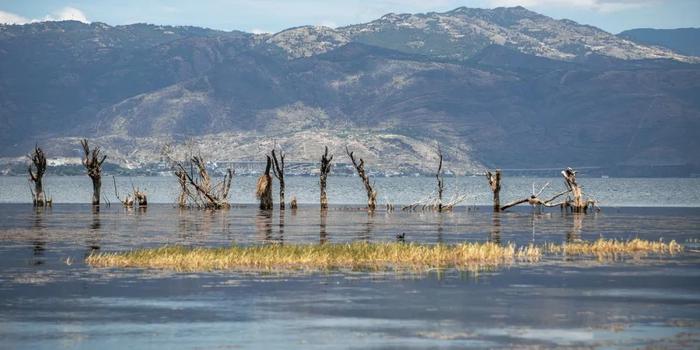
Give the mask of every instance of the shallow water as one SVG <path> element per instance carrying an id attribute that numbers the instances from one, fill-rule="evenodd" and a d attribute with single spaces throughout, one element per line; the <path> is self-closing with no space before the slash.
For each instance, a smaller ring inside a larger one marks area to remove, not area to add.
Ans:
<path id="1" fill-rule="evenodd" d="M 178 210 L 169 205 L 151 205 L 145 210 L 125 210 L 114 205 L 94 212 L 88 204 L 58 204 L 49 209 L 35 211 L 30 205 L 0 204 L 0 343 L 7 348 L 61 348 L 110 349 L 156 347 L 181 348 L 421 348 L 510 347 L 514 346 L 632 348 L 648 345 L 682 348 L 698 348 L 700 337 L 700 208 L 609 208 L 600 213 L 585 215 L 562 214 L 558 209 L 534 214 L 528 207 L 509 213 L 493 214 L 486 207 L 461 208 L 451 213 L 368 212 L 347 206 L 333 206 L 324 216 L 314 206 L 303 206 L 295 211 L 264 213 L 251 206 L 237 206 L 227 211 Z M 402 231 L 407 241 L 428 242 L 496 241 L 522 244 L 615 238 L 674 239 L 687 247 L 682 255 L 599 262 L 593 260 L 550 257 L 538 264 L 520 264 L 476 274 L 449 270 L 420 273 L 351 271 L 331 271 L 320 273 L 250 273 L 232 272 L 180 273 L 131 269 L 95 269 L 84 265 L 83 258 L 92 251 L 114 251 L 167 244 L 209 245 L 367 241 L 391 241 Z"/>
<path id="2" fill-rule="evenodd" d="M 582 173 L 577 181 L 583 186 L 585 194 L 594 198 L 604 207 L 619 206 L 654 207 L 666 206 L 679 207 L 700 207 L 700 178 L 588 178 Z M 428 196 L 435 191 L 436 182 L 434 177 L 387 177 L 372 179 L 378 192 L 378 203 L 408 204 Z M 174 203 L 179 190 L 176 178 L 172 176 L 159 177 L 116 177 L 118 188 L 122 196 L 134 186 L 147 191 L 150 203 Z M 47 176 L 44 182 L 45 189 L 56 203 L 89 203 L 92 195 L 92 186 L 88 176 L 71 176 L 55 177 Z M 531 194 L 533 182 L 538 189 L 546 183 L 550 184 L 540 197 L 545 198 L 565 190 L 562 177 L 553 178 L 505 177 L 502 184 L 501 197 L 503 204 L 509 201 L 524 198 Z M 490 205 L 492 196 L 485 177 L 445 177 L 445 199 L 459 194 L 467 194 L 466 200 L 461 205 Z M 367 200 L 362 182 L 358 177 L 330 176 L 328 180 L 328 198 L 330 204 L 343 205 L 365 205 Z M 317 177 L 289 176 L 286 180 L 286 197 L 288 202 L 295 195 L 299 203 L 318 204 L 319 196 L 319 186 Z M 0 203 L 32 203 L 27 177 L 0 177 Z M 256 178 L 249 176 L 235 176 L 229 198 L 232 203 L 252 204 L 256 202 L 254 194 Z M 101 193 L 109 202 L 118 203 L 114 193 L 113 178 L 104 176 Z M 274 200 L 277 201 L 277 181 L 274 181 Z"/>

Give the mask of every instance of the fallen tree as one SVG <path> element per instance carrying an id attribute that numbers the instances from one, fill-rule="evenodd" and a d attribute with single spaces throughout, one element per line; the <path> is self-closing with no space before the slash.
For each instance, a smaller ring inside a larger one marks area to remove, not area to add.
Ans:
<path id="1" fill-rule="evenodd" d="M 234 172 L 231 168 L 226 169 L 226 173 L 222 181 L 212 186 L 211 179 L 206 169 L 206 164 L 201 156 L 192 156 L 189 161 L 190 171 L 186 170 L 182 163 L 178 162 L 175 163 L 176 168 L 175 173 L 179 180 L 181 192 L 178 198 L 178 205 L 181 207 L 187 207 L 192 206 L 207 209 L 226 209 L 230 207 L 228 200 L 228 196 Z"/>
<path id="2" fill-rule="evenodd" d="M 563 191 L 548 199 L 540 199 L 539 197 L 542 193 L 549 185 L 548 183 L 541 187 L 539 191 L 535 192 L 535 185 L 533 182 L 532 193 L 529 197 L 511 202 L 505 205 L 500 208 L 501 211 L 507 210 L 507 209 L 520 204 L 526 203 L 530 204 L 533 208 L 542 207 L 551 207 L 560 206 L 566 202 L 553 203 L 556 199 L 570 192 L 569 190 Z"/>

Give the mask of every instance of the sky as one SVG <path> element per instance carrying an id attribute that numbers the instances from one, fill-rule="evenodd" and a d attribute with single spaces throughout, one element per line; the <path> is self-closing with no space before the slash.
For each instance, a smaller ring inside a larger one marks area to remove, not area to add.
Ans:
<path id="1" fill-rule="evenodd" d="M 485 8 L 520 5 L 537 12 L 559 19 L 566 18 L 585 24 L 594 25 L 612 33 L 634 28 L 665 28 L 700 27 L 700 0 L 378 0 L 202 0 L 196 1 L 174 0 L 8 0 L 0 0 L 0 23 L 20 24 L 34 21 L 61 20 L 71 19 L 86 22 L 102 22 L 112 25 L 139 23 L 149 23 L 167 25 L 190 25 L 225 30 L 241 30 L 249 32 L 275 32 L 299 25 L 323 25 L 333 27 L 368 22 L 391 12 L 397 13 L 444 12 L 461 6 Z"/>

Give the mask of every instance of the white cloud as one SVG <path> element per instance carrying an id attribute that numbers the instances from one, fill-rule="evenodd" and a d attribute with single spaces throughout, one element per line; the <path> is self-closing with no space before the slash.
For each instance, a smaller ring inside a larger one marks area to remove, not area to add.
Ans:
<path id="1" fill-rule="evenodd" d="M 490 5 L 495 6 L 520 6 L 536 8 L 537 7 L 569 7 L 585 9 L 601 12 L 614 12 L 633 8 L 637 8 L 657 4 L 663 0 L 489 0 Z"/>
<path id="2" fill-rule="evenodd" d="M 318 24 L 321 26 L 327 27 L 334 28 L 338 27 L 338 24 L 336 22 L 328 20 L 323 20 Z"/>
<path id="3" fill-rule="evenodd" d="M 47 15 L 40 19 L 29 19 L 19 15 L 10 12 L 0 11 L 0 23 L 9 24 L 22 24 L 46 21 L 56 21 L 73 20 L 88 23 L 89 22 L 86 16 L 81 10 L 71 7 L 66 7 Z"/>
<path id="4" fill-rule="evenodd" d="M 44 17 L 41 21 L 54 21 L 73 20 L 82 22 L 89 23 L 86 16 L 81 10 L 71 7 L 65 7 L 51 14 Z"/>
<path id="5" fill-rule="evenodd" d="M 271 33 L 271 31 L 258 28 L 252 28 L 254 29 L 250 29 L 249 32 L 255 34 L 267 34 Z"/>
<path id="6" fill-rule="evenodd" d="M 23 24 L 29 22 L 29 20 L 28 19 L 18 15 L 11 13 L 3 11 L 0 11 L 0 23 L 5 24 Z"/>

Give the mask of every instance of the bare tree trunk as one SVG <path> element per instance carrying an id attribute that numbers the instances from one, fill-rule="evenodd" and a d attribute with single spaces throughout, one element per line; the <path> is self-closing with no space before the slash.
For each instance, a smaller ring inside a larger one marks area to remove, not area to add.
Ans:
<path id="1" fill-rule="evenodd" d="M 443 156 L 439 144 L 437 150 L 439 161 L 438 169 L 436 175 L 437 182 L 438 188 L 438 201 L 437 208 L 440 213 L 443 208 L 443 197 L 444 183 L 444 179 L 442 174 Z"/>
<path id="2" fill-rule="evenodd" d="M 368 177 L 365 172 L 364 165 L 364 161 L 361 157 L 358 163 L 354 156 L 354 152 L 350 152 L 346 146 L 346 152 L 350 158 L 355 168 L 365 187 L 367 193 L 368 201 L 368 211 L 374 211 L 376 207 L 376 200 L 377 192 L 373 188 L 372 183 L 371 185 Z"/>
<path id="3" fill-rule="evenodd" d="M 272 179 L 270 175 L 271 164 L 271 160 L 270 156 L 266 156 L 267 160 L 266 168 L 264 174 L 260 176 L 257 182 L 256 191 L 256 196 L 260 201 L 260 210 L 271 210 L 273 206 L 272 195 Z"/>
<path id="4" fill-rule="evenodd" d="M 101 151 L 100 147 L 95 147 L 91 150 L 90 150 L 87 138 L 80 141 L 84 152 L 84 158 L 81 162 L 87 170 L 88 174 L 92 181 L 93 185 L 92 205 L 99 206 L 100 204 L 101 176 L 101 167 L 107 156 L 105 155 L 100 155 Z"/>
<path id="5" fill-rule="evenodd" d="M 327 181 L 327 177 L 331 169 L 331 162 L 333 158 L 333 155 L 328 156 L 328 148 L 326 145 L 325 151 L 321 158 L 320 175 L 320 205 L 321 209 L 328 209 L 328 202 L 326 188 Z"/>
<path id="6" fill-rule="evenodd" d="M 175 174 L 178 178 L 178 182 L 180 186 L 180 192 L 177 199 L 177 203 L 179 208 L 185 208 L 187 205 L 188 192 L 186 171 L 180 169 L 176 169 Z"/>
<path id="7" fill-rule="evenodd" d="M 45 173 L 47 165 L 45 154 L 42 149 L 36 146 L 34 152 L 28 156 L 32 163 L 28 168 L 30 179 L 34 184 L 33 201 L 33 205 L 37 207 L 42 207 L 50 204 L 45 200 L 45 196 L 43 188 L 43 177 Z M 33 170 L 34 167 L 36 171 Z"/>
<path id="8" fill-rule="evenodd" d="M 280 148 L 280 153 L 279 162 L 276 154 L 274 148 L 271 152 L 274 165 L 273 170 L 274 175 L 279 181 L 279 190 L 280 206 L 280 210 L 285 210 L 285 192 L 284 169 L 285 154 Z"/>
<path id="9" fill-rule="evenodd" d="M 489 182 L 489 185 L 492 191 L 493 195 L 493 208 L 494 212 L 500 211 L 500 201 L 501 179 L 501 172 L 498 168 L 495 172 L 487 171 L 486 176 Z"/>

